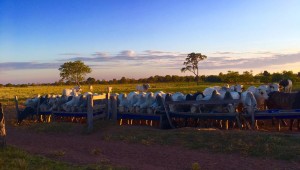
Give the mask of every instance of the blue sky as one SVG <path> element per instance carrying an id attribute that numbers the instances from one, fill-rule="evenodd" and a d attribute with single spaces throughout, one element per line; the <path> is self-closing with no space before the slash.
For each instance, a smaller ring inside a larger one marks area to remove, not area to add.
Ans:
<path id="1" fill-rule="evenodd" d="M 280 72 L 284 70 L 300 71 L 300 0 L 189 0 L 41 0 L 0 0 L 0 84 L 10 83 L 53 82 L 59 80 L 59 66 L 67 61 L 82 60 L 93 69 L 92 73 L 86 76 L 98 79 L 109 79 L 125 77 L 134 78 L 148 77 L 152 75 L 185 75 L 189 73 L 181 73 L 180 69 L 187 54 L 193 52 L 199 52 L 208 56 L 208 59 L 200 64 L 200 74 L 210 75 L 231 70 L 238 71 L 253 70 L 255 74 L 265 70 L 273 72 Z"/>

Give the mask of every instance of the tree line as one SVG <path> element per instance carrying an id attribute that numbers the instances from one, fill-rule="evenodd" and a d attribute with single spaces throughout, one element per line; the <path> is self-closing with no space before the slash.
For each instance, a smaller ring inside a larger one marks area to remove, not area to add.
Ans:
<path id="1" fill-rule="evenodd" d="M 204 76 L 206 75 L 199 76 L 199 82 L 210 83 L 226 83 L 231 84 L 240 83 L 244 84 L 251 83 L 263 83 L 278 82 L 283 79 L 290 79 L 294 82 L 300 82 L 300 72 L 294 73 L 291 71 L 286 71 L 271 73 L 267 71 L 262 72 L 254 75 L 252 71 L 244 71 L 242 74 L 237 71 L 229 71 L 226 73 L 221 72 L 217 75 L 210 75 Z M 155 75 L 156 76 L 151 76 L 147 78 L 142 78 L 138 79 L 130 78 L 123 77 L 119 79 L 106 80 L 104 79 L 100 80 L 92 77 L 88 77 L 87 79 L 80 82 L 81 85 L 90 84 L 130 84 L 149 83 L 153 83 L 176 82 L 196 82 L 196 76 L 189 76 L 167 75 L 163 76 Z M 70 80 L 68 81 L 64 81 L 60 80 L 52 83 L 39 83 L 17 84 L 13 84 L 9 83 L 4 85 L 0 83 L 0 87 L 22 87 L 44 85 L 75 85 L 76 83 Z"/>

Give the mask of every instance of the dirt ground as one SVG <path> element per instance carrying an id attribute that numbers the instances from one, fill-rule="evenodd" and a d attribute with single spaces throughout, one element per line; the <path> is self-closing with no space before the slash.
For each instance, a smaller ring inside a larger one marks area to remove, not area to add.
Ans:
<path id="1" fill-rule="evenodd" d="M 194 163 L 198 163 L 201 169 L 207 170 L 216 169 L 258 170 L 273 169 L 287 170 L 300 169 L 300 162 L 280 161 L 278 160 L 247 157 L 237 154 L 230 154 L 212 153 L 205 151 L 191 150 L 176 146 L 168 146 L 135 144 L 118 141 L 109 141 L 101 139 L 101 131 L 90 134 L 89 135 L 73 132 L 65 134 L 49 134 L 41 133 L 25 130 L 19 127 L 7 124 L 7 144 L 13 146 L 23 149 L 33 154 L 41 155 L 50 158 L 75 164 L 79 164 L 108 163 L 117 166 L 126 167 L 130 169 L 145 170 L 180 170 L 191 169 Z"/>

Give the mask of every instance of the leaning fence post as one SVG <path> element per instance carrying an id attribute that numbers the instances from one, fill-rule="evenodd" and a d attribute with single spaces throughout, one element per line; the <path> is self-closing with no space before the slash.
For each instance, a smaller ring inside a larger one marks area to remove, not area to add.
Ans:
<path id="1" fill-rule="evenodd" d="M 93 129 L 93 97 L 92 95 L 88 95 L 87 98 L 88 105 L 87 112 L 87 118 L 88 128 L 88 132 L 91 132 Z"/>
<path id="2" fill-rule="evenodd" d="M 6 146 L 6 138 L 5 140 L 6 136 L 5 121 L 4 114 L 3 110 L 2 103 L 0 103 L 0 147 L 3 148 Z"/>

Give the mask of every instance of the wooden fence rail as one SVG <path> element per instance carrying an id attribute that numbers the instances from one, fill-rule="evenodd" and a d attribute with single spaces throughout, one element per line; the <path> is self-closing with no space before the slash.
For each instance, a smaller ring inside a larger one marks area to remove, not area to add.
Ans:
<path id="1" fill-rule="evenodd" d="M 194 119 L 206 120 L 210 119 L 215 120 L 225 120 L 226 122 L 226 131 L 228 128 L 228 120 L 235 120 L 237 123 L 240 129 L 242 128 L 241 121 L 240 123 L 239 113 L 236 112 L 232 113 L 201 113 L 181 112 L 171 112 L 169 108 L 169 104 L 176 105 L 194 105 L 202 107 L 206 105 L 215 105 L 238 104 L 242 101 L 238 99 L 234 99 L 232 100 L 209 101 L 204 101 L 206 100 L 200 101 L 168 101 L 164 103 L 166 115 L 168 119 L 170 126 L 170 127 L 175 128 L 175 127 L 172 122 L 172 119 L 175 118 Z"/>
<path id="2" fill-rule="evenodd" d="M 87 98 L 87 111 L 85 112 L 75 112 L 55 111 L 40 111 L 39 109 L 40 103 L 38 100 L 38 105 L 36 110 L 35 113 L 36 114 L 40 116 L 45 115 L 47 115 L 55 117 L 83 117 L 87 118 L 88 130 L 88 131 L 92 131 L 93 127 L 93 121 L 97 119 L 104 118 L 108 118 L 109 113 L 108 104 L 108 96 L 107 94 L 103 94 L 101 95 L 88 95 Z M 19 97 L 15 96 L 15 103 L 17 115 L 19 115 L 21 111 L 19 108 L 18 98 Z M 99 104 L 101 105 L 97 107 L 101 109 L 101 111 L 95 111 L 94 108 L 95 104 L 94 103 L 99 100 L 105 102 L 101 102 L 105 104 Z"/>

